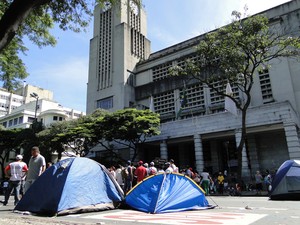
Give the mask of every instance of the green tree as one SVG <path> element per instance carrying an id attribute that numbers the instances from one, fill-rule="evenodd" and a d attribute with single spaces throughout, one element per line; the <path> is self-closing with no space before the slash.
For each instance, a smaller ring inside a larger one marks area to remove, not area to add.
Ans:
<path id="1" fill-rule="evenodd" d="M 239 179 L 241 176 L 241 160 L 243 147 L 245 146 L 247 152 L 247 129 L 246 125 L 247 111 L 251 101 L 251 91 L 255 74 L 269 67 L 274 59 L 285 57 L 295 57 L 299 56 L 300 39 L 296 36 L 289 36 L 277 27 L 271 27 L 267 17 L 263 15 L 252 16 L 245 19 L 241 19 L 241 14 L 236 11 L 232 14 L 236 17 L 232 23 L 206 35 L 197 47 L 196 52 L 197 60 L 187 60 L 183 66 L 175 66 L 172 70 L 172 75 L 180 75 L 184 76 L 188 79 L 195 79 L 220 95 L 231 99 L 240 111 L 241 119 L 241 138 L 237 148 L 239 164 Z M 234 87 L 237 87 L 243 95 L 243 100 L 239 100 L 234 96 L 225 92 L 225 87 L 228 82 Z M 220 82 L 224 88 L 219 88 Z"/>
<path id="2" fill-rule="evenodd" d="M 45 0 L 1 0 L 0 3 L 0 81 L 4 81 L 4 87 L 10 90 L 19 85 L 19 79 L 23 79 L 28 76 L 23 61 L 19 58 L 19 54 L 24 54 L 28 49 L 24 46 L 23 39 L 26 37 L 35 44 L 40 47 L 47 46 L 54 46 L 56 43 L 56 39 L 49 33 L 56 23 L 62 30 L 70 30 L 76 32 L 84 31 L 91 19 L 93 7 L 94 3 L 99 3 L 104 8 L 108 3 L 114 5 L 119 4 L 121 0 L 65 0 L 61 1 Z M 140 0 L 134 0 L 139 4 L 140 4 Z"/>
<path id="3" fill-rule="evenodd" d="M 38 133 L 38 136 L 42 146 L 50 152 L 58 152 L 58 160 L 60 160 L 63 152 L 71 150 L 77 155 L 84 156 L 88 154 L 90 149 L 98 143 L 95 139 L 94 131 L 90 128 L 93 126 L 95 120 L 109 112 L 102 110 L 96 110 L 95 112 L 89 115 L 81 117 L 75 120 L 57 122 L 52 124 L 44 130 Z"/>
<path id="4" fill-rule="evenodd" d="M 54 123 L 42 131 L 40 131 L 37 135 L 40 142 L 40 147 L 44 148 L 49 154 L 56 152 L 58 154 L 58 158 L 60 161 L 63 152 L 65 151 L 64 144 L 61 140 L 57 140 L 57 135 L 64 132 L 68 130 L 69 126 L 69 122 L 67 121 L 64 121 L 60 122 Z"/>
<path id="5" fill-rule="evenodd" d="M 109 144 L 115 143 L 133 150 L 134 154 L 131 160 L 134 161 L 139 151 L 139 146 L 145 142 L 149 137 L 154 136 L 160 134 L 160 122 L 159 115 L 149 110 L 139 110 L 130 108 L 130 109 L 119 110 L 113 113 L 108 114 L 99 120 L 96 121 L 94 128 L 94 132 L 98 140 L 104 140 L 109 142 Z"/>
<path id="6" fill-rule="evenodd" d="M 4 169 L 5 165 L 5 163 L 9 161 L 10 160 L 9 155 L 10 157 L 10 152 L 16 152 L 20 147 L 20 141 L 18 141 L 18 135 L 20 134 L 21 130 L 22 129 L 11 129 L 13 130 L 0 129 L 0 162 L 2 177 L 5 177 Z"/>

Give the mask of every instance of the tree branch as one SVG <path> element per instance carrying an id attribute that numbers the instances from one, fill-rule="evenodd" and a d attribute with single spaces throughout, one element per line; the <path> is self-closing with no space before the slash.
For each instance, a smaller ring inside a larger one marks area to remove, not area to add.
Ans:
<path id="1" fill-rule="evenodd" d="M 0 23 L 0 53 L 15 36 L 19 28 L 24 21 L 28 16 L 35 8 L 46 4 L 50 2 L 52 0 L 14 0 L 9 7 L 5 12 L 1 18 Z"/>

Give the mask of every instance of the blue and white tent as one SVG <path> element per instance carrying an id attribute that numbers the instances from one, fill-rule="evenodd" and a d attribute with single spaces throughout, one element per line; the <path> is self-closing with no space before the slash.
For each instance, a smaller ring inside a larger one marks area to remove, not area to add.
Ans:
<path id="1" fill-rule="evenodd" d="M 124 199 L 123 191 L 105 167 L 97 162 L 87 158 L 68 158 L 55 164 L 49 168 L 35 181 L 22 198 L 15 208 L 16 211 L 27 211 L 33 213 L 37 213 L 51 215 L 58 215 L 82 212 L 97 211 L 115 208 L 114 204 L 120 202 Z"/>
<path id="2" fill-rule="evenodd" d="M 287 160 L 280 166 L 276 174 L 273 179 L 272 184 L 272 191 L 270 195 L 270 199 L 273 200 L 300 200 L 300 160 Z"/>
<path id="3" fill-rule="evenodd" d="M 125 202 L 131 207 L 140 211 L 151 213 L 159 213 L 174 212 L 190 210 L 203 209 L 213 208 L 208 202 L 205 196 L 204 192 L 193 180 L 188 177 L 181 174 L 175 173 L 161 173 L 147 178 L 138 184 L 129 192 L 125 198 Z"/>

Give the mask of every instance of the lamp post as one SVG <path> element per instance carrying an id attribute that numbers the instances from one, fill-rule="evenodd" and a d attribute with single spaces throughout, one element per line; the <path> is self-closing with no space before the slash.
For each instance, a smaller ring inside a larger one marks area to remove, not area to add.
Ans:
<path id="1" fill-rule="evenodd" d="M 33 93 L 30 94 L 30 96 L 36 99 L 35 112 L 35 122 L 37 122 L 37 116 L 38 102 L 39 97 L 38 94 L 37 94 L 33 92 Z"/>

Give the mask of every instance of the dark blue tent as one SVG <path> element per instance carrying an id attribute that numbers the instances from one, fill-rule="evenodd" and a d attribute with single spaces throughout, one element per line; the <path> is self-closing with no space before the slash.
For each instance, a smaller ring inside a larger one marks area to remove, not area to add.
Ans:
<path id="1" fill-rule="evenodd" d="M 193 180 L 188 177 L 181 174 L 175 173 L 161 173 L 147 178 L 138 184 L 129 192 L 125 198 L 126 203 L 133 208 L 145 212 L 154 213 L 158 213 L 175 212 L 189 210 L 213 208 L 208 203 L 205 196 L 204 192 Z"/>
<path id="2" fill-rule="evenodd" d="M 272 184 L 272 190 L 270 195 L 270 199 L 273 200 L 300 200 L 300 160 L 287 160 L 280 166 L 276 174 L 273 179 Z"/>
<path id="3" fill-rule="evenodd" d="M 106 168 L 97 162 L 87 158 L 68 158 L 55 164 L 49 168 L 35 181 L 22 198 L 15 208 L 16 211 L 28 211 L 34 213 L 38 213 L 51 215 L 56 214 L 58 215 L 91 211 L 96 211 L 114 208 L 114 203 L 121 202 L 124 198 L 123 191 L 112 177 Z"/>

